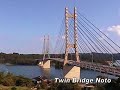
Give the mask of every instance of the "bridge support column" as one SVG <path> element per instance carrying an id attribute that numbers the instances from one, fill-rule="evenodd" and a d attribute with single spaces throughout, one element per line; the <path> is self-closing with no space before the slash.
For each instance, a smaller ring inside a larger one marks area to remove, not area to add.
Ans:
<path id="1" fill-rule="evenodd" d="M 43 61 L 43 68 L 48 69 L 50 68 L 50 60 L 47 60 Z"/>
<path id="2" fill-rule="evenodd" d="M 45 69 L 50 69 L 50 60 L 43 60 L 45 61 L 40 61 L 39 64 L 39 66 Z"/>
<path id="3" fill-rule="evenodd" d="M 63 65 L 63 72 L 64 78 L 69 78 L 70 79 L 75 78 L 80 79 L 80 67 L 74 66 L 65 65 L 64 67 Z"/>

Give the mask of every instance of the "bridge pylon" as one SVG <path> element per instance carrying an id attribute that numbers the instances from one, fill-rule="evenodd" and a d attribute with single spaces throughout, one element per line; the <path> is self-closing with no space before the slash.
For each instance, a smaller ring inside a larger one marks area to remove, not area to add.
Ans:
<path id="1" fill-rule="evenodd" d="M 46 37 L 45 35 L 44 37 L 43 50 L 43 60 L 39 62 L 39 66 L 42 66 L 44 68 L 48 68 L 49 70 L 50 66 L 50 62 L 49 57 L 50 59 L 49 48 L 49 35 Z"/>
<path id="2" fill-rule="evenodd" d="M 77 43 L 78 39 L 77 32 L 77 14 L 76 7 L 74 7 L 74 13 L 73 14 L 69 13 L 68 8 L 65 8 L 65 41 L 66 45 L 65 50 L 65 56 L 64 65 L 67 64 L 68 60 L 68 57 L 69 49 L 74 48 L 75 54 L 75 58 L 76 62 L 80 62 L 79 58 L 78 47 Z M 69 19 L 73 19 L 74 21 L 74 43 L 70 43 L 69 40 L 69 25 L 68 21 L 69 23 Z"/>
<path id="3" fill-rule="evenodd" d="M 43 60 L 47 59 L 45 58 L 50 58 L 49 51 L 49 34 L 46 38 L 46 36 L 44 36 L 44 40 L 43 51 Z"/>
<path id="4" fill-rule="evenodd" d="M 63 72 L 64 78 L 70 78 L 70 79 L 74 78 L 78 78 L 79 80 L 80 76 L 80 67 L 74 66 L 66 65 L 69 61 L 68 62 L 68 57 L 69 49 L 73 48 L 75 53 L 75 58 L 74 58 L 76 62 L 80 62 L 79 58 L 78 47 L 77 43 L 78 39 L 77 32 L 77 14 L 76 7 L 74 7 L 74 13 L 73 14 L 69 13 L 68 8 L 65 8 L 65 46 L 66 44 L 65 51 L 65 56 L 63 68 Z M 69 19 L 73 19 L 74 21 L 74 43 L 70 43 L 69 40 Z"/>

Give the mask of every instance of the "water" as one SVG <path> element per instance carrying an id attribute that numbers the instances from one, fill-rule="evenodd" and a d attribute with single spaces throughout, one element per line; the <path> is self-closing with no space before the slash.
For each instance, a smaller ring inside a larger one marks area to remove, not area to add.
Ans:
<path id="1" fill-rule="evenodd" d="M 0 64 L 0 72 L 8 73 L 9 72 L 14 74 L 15 75 L 21 75 L 25 77 L 32 78 L 39 76 L 46 75 L 50 78 L 52 79 L 56 77 L 58 78 L 62 78 L 63 77 L 63 73 L 62 69 L 56 69 L 53 67 L 50 68 L 52 69 L 47 69 L 43 70 L 43 69 L 37 66 L 30 66 L 24 65 L 26 66 L 17 65 L 13 66 L 15 65 L 11 66 L 13 65 L 9 66 L 2 64 Z M 115 77 L 110 75 L 106 75 L 106 74 L 94 71 L 89 70 L 85 70 L 81 69 L 81 78 L 85 78 L 92 79 L 96 78 L 99 74 L 100 75 L 108 76 L 108 78 L 117 78 Z M 44 72 L 46 73 L 43 73 Z"/>

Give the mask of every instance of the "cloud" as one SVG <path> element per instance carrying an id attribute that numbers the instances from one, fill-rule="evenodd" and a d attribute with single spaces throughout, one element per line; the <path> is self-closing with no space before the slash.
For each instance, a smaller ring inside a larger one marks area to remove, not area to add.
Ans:
<path id="1" fill-rule="evenodd" d="M 120 36 L 120 25 L 115 25 L 117 26 L 112 26 L 107 28 L 107 31 L 111 32 L 115 32 L 116 33 Z"/>

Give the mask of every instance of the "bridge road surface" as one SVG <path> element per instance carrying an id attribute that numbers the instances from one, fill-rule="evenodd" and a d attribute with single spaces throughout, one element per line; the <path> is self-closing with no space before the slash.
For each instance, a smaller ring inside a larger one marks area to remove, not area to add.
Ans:
<path id="1" fill-rule="evenodd" d="M 80 63 L 76 62 L 73 60 L 67 60 L 69 61 L 68 64 L 73 66 L 77 66 L 83 68 L 96 71 L 109 74 L 115 76 L 120 76 L 120 68 L 118 67 L 114 67 L 106 65 L 103 65 L 99 63 L 94 63 L 82 61 Z M 49 58 L 49 60 L 52 60 L 57 61 L 62 63 L 63 61 L 64 63 L 64 59 L 58 58 Z"/>

